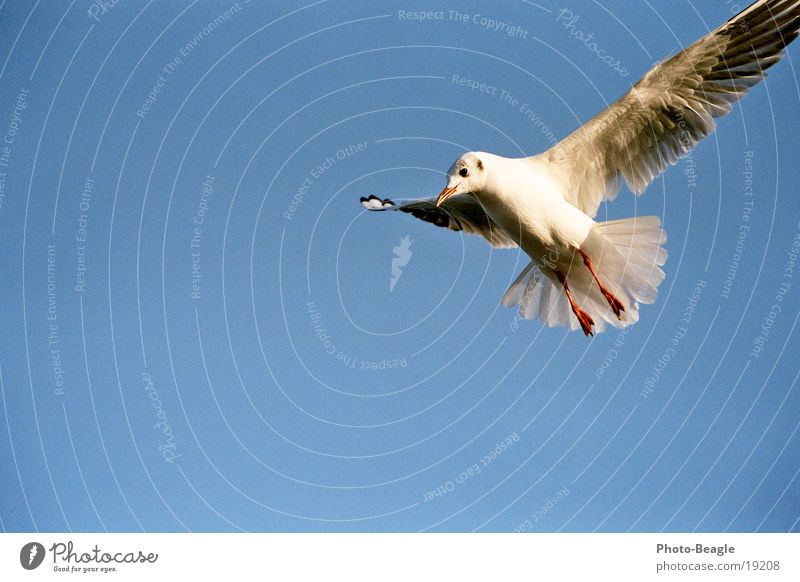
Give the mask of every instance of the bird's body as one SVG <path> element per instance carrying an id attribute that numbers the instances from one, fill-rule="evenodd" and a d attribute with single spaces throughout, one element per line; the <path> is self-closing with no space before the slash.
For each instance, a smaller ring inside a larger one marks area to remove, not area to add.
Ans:
<path id="1" fill-rule="evenodd" d="M 452 195 L 443 204 L 467 197 L 485 214 L 489 228 L 498 229 L 531 258 L 531 262 L 507 291 L 502 301 L 506 305 L 520 305 L 523 315 L 529 318 L 538 317 L 548 324 L 576 328 L 580 326 L 589 333 L 592 326 L 601 332 L 607 323 L 617 326 L 629 325 L 638 319 L 638 303 L 649 303 L 655 299 L 656 289 L 665 276 L 660 268 L 667 256 L 661 245 L 667 239 L 656 217 L 639 217 L 625 220 L 599 223 L 567 200 L 570 183 L 565 181 L 558 165 L 541 156 L 526 158 L 507 158 L 483 152 L 470 152 L 455 163 L 455 174 L 464 167 L 479 175 L 467 192 Z M 605 287 L 624 307 L 616 311 L 604 294 Z M 572 316 L 573 305 L 570 295 L 584 307 Z M 582 312 L 589 315 L 590 326 L 581 324 Z M 567 280 L 570 294 L 560 292 Z M 591 257 L 589 271 L 585 257 Z"/>
<path id="2" fill-rule="evenodd" d="M 655 66 L 619 100 L 550 149 L 532 157 L 511 159 L 483 152 L 464 153 L 449 169 L 447 186 L 437 198 L 413 201 L 400 205 L 372 196 L 361 200 L 367 210 L 401 210 L 439 226 L 479 234 L 495 247 L 520 247 L 532 260 L 502 297 L 504 306 L 518 305 L 525 318 L 538 318 L 547 326 L 579 327 L 588 335 L 603 330 L 607 323 L 621 328 L 638 320 L 638 304 L 654 302 L 664 274 L 666 236 L 657 217 L 649 216 L 604 222 L 594 221 L 600 203 L 615 198 L 623 180 L 634 194 L 641 194 L 656 177 L 715 129 L 714 119 L 730 112 L 731 106 L 767 75 L 763 72 L 780 60 L 785 46 L 800 34 L 800 0 L 759 0 L 726 23 L 675 56 Z"/>
<path id="3" fill-rule="evenodd" d="M 574 250 L 586 239 L 594 224 L 592 219 L 567 201 L 563 193 L 563 188 L 545 160 L 536 157 L 511 159 L 481 152 L 475 153 L 483 163 L 488 176 L 483 190 L 472 193 L 480 202 L 493 221 L 506 231 L 518 246 L 533 258 L 543 259 L 556 253 L 564 259 L 570 249 Z"/>

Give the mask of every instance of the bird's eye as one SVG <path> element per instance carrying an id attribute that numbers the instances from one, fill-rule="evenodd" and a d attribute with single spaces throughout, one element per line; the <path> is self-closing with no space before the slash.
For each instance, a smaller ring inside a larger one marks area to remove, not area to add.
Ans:
<path id="1" fill-rule="evenodd" d="M 468 173 L 468 169 L 465 167 L 464 167 L 460 169 L 459 174 L 463 177 L 467 177 Z"/>

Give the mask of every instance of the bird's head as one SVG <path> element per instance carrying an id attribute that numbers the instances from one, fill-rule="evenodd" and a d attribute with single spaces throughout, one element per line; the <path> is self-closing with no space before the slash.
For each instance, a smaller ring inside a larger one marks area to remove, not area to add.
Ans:
<path id="1" fill-rule="evenodd" d="M 447 184 L 438 197 L 435 205 L 439 206 L 452 196 L 467 193 L 479 193 L 484 189 L 487 177 L 485 162 L 486 155 L 478 152 L 470 152 L 461 156 L 449 169 L 447 179 Z"/>

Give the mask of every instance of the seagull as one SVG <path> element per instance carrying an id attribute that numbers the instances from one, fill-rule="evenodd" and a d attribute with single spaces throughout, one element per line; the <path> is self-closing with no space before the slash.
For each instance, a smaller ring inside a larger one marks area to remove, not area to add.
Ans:
<path id="1" fill-rule="evenodd" d="M 622 182 L 637 196 L 670 165 L 674 165 L 715 128 L 714 119 L 731 112 L 731 106 L 766 76 L 764 71 L 779 61 L 786 46 L 797 37 L 800 26 L 800 0 L 759 0 L 689 47 L 652 68 L 624 96 L 548 150 L 534 156 L 514 159 L 483 152 L 466 152 L 449 168 L 446 186 L 437 197 L 398 203 L 372 195 L 360 198 L 363 206 L 370 211 L 398 210 L 450 230 L 481 235 L 495 248 L 521 248 L 531 259 L 500 300 L 504 306 L 517 306 L 525 319 L 537 319 L 548 327 L 580 328 L 587 337 L 605 329 L 607 324 L 621 329 L 639 320 L 639 304 L 653 304 L 664 275 L 666 235 L 657 216 L 638 216 L 621 220 L 595 221 L 599 205 L 616 197 Z"/>

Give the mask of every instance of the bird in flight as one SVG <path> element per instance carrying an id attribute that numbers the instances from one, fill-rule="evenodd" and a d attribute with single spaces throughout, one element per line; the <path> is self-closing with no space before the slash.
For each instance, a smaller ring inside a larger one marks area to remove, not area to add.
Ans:
<path id="1" fill-rule="evenodd" d="M 399 210 L 441 227 L 481 235 L 494 247 L 519 247 L 532 259 L 501 298 L 502 305 L 518 306 L 522 317 L 539 320 L 545 325 L 581 329 L 587 336 L 604 330 L 606 324 L 622 328 L 638 321 L 638 305 L 654 303 L 664 272 L 666 235 L 655 215 L 600 222 L 594 220 L 601 202 L 616 198 L 622 179 L 633 193 L 639 196 L 669 165 L 673 165 L 716 128 L 714 119 L 730 112 L 731 106 L 766 76 L 764 71 L 779 61 L 786 46 L 797 37 L 800 26 L 800 0 L 759 0 L 683 51 L 655 66 L 620 99 L 547 151 L 531 157 L 511 159 L 484 152 L 470 152 L 461 156 L 448 170 L 447 185 L 437 197 L 398 204 L 375 196 L 361 198 L 362 206 L 371 211 Z"/>

